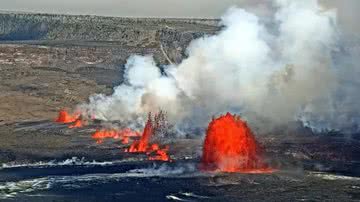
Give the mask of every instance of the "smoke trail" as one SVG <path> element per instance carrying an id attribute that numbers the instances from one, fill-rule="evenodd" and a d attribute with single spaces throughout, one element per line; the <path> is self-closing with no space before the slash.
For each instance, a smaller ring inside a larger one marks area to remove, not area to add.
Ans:
<path id="1" fill-rule="evenodd" d="M 168 112 L 169 120 L 177 123 L 177 127 L 183 130 L 198 127 L 204 127 L 206 122 L 214 115 L 228 111 L 239 113 L 252 124 L 257 124 L 258 120 L 265 119 L 274 125 L 281 124 L 296 120 L 302 120 L 305 124 L 317 129 L 334 129 L 354 131 L 354 125 L 360 122 L 353 117 L 359 117 L 360 109 L 351 97 L 358 88 L 359 84 L 343 84 L 356 82 L 355 78 L 351 77 L 354 71 L 358 73 L 356 66 L 349 68 L 342 67 L 342 62 L 337 64 L 333 61 L 344 59 L 343 54 L 339 53 L 340 35 L 336 23 L 336 12 L 332 10 L 323 10 L 316 0 L 293 1 L 287 0 L 277 0 L 273 2 L 276 12 L 270 19 L 263 19 L 240 8 L 230 8 L 221 19 L 221 24 L 224 28 L 216 35 L 203 37 L 192 41 L 187 50 L 188 57 L 179 64 L 167 66 L 163 74 L 151 56 L 133 56 L 129 58 L 126 65 L 125 82 L 116 88 L 111 96 L 99 95 L 91 96 L 89 104 L 80 106 L 93 113 L 96 117 L 107 120 L 120 120 L 125 121 L 138 120 L 149 111 L 156 111 L 160 108 Z M 347 124 L 350 119 L 352 124 Z"/>

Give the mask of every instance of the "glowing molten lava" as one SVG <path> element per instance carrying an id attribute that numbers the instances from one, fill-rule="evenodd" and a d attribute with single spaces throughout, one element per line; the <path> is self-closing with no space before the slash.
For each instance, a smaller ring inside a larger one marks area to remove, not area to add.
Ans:
<path id="1" fill-rule="evenodd" d="M 60 110 L 57 118 L 55 121 L 55 122 L 62 123 L 72 123 L 79 119 L 80 115 L 79 113 L 71 114 L 70 114 L 65 110 Z"/>
<path id="2" fill-rule="evenodd" d="M 234 116 L 227 112 L 227 114 L 211 121 L 209 124 L 203 148 L 203 153 L 201 165 L 202 169 L 211 171 L 218 170 L 225 172 L 263 173 L 266 173 L 274 171 L 270 168 L 262 161 L 258 145 L 250 129 L 245 122 L 241 120 L 239 116 Z"/>
<path id="3" fill-rule="evenodd" d="M 132 153 L 135 152 L 146 152 L 148 148 L 148 144 L 151 136 L 154 132 L 153 123 L 152 125 L 152 120 L 149 118 L 146 124 L 142 135 L 139 141 L 134 141 L 134 142 L 130 147 L 127 151 Z"/>
<path id="4" fill-rule="evenodd" d="M 135 141 L 131 144 L 130 148 L 126 150 L 126 152 L 135 153 L 145 153 L 150 156 L 147 158 L 150 160 L 168 161 L 172 161 L 171 160 L 167 152 L 168 152 L 169 147 L 167 145 L 166 147 L 162 149 L 158 144 L 153 144 L 149 145 L 150 140 L 155 131 L 163 127 L 164 123 L 164 115 L 161 111 L 159 114 L 155 115 L 154 120 L 153 122 L 152 117 L 150 113 L 141 138 L 139 139 L 141 140 Z"/>
<path id="5" fill-rule="evenodd" d="M 167 153 L 169 149 L 169 146 L 165 146 L 165 148 L 161 149 L 158 144 L 152 144 L 151 147 L 151 151 L 152 151 L 156 154 L 153 156 L 149 156 L 148 160 L 168 161 L 172 161 Z M 152 152 L 149 152 L 146 154 L 151 155 Z"/>
<path id="6" fill-rule="evenodd" d="M 78 119 L 71 125 L 69 125 L 69 128 L 79 128 L 83 127 L 84 124 L 82 119 L 78 118 L 80 119 Z"/>
<path id="7" fill-rule="evenodd" d="M 81 116 L 80 113 L 76 113 L 72 114 L 69 113 L 65 110 L 60 110 L 57 119 L 56 118 L 55 122 L 62 123 L 73 123 L 67 127 L 72 128 L 79 128 L 84 126 L 85 125 L 85 121 L 83 121 Z"/>
<path id="8" fill-rule="evenodd" d="M 92 138 L 96 140 L 97 143 L 102 143 L 104 139 L 109 138 L 116 139 L 120 139 L 124 145 L 129 143 L 129 137 L 133 137 L 140 136 L 140 133 L 136 131 L 132 131 L 131 129 L 127 128 L 126 129 L 120 130 L 110 129 L 106 130 L 106 129 L 101 130 L 97 130 L 92 136 Z"/>

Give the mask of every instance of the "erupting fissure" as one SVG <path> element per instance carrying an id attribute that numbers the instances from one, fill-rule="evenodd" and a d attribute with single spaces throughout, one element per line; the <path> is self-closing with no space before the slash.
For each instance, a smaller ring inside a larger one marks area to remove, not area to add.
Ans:
<path id="1" fill-rule="evenodd" d="M 81 118 L 77 119 L 72 125 L 69 125 L 69 128 L 79 128 L 83 127 L 84 123 L 82 119 Z"/>
<path id="2" fill-rule="evenodd" d="M 71 124 L 67 127 L 72 128 L 78 128 L 83 127 L 85 123 L 83 119 L 82 118 L 80 113 L 76 113 L 72 114 L 68 113 L 66 110 L 62 109 L 63 110 L 60 110 L 57 118 L 55 121 L 55 122 L 67 124 Z"/>
<path id="3" fill-rule="evenodd" d="M 159 144 L 154 143 L 150 144 L 152 138 L 155 133 L 161 131 L 165 126 L 166 119 L 164 113 L 161 111 L 154 116 L 153 118 L 150 112 L 144 130 L 142 134 L 129 128 L 120 130 L 118 129 L 104 129 L 96 130 L 92 137 L 98 144 L 102 143 L 107 138 L 117 139 L 121 140 L 121 144 L 129 144 L 130 138 L 139 137 L 140 135 L 140 139 L 133 141 L 129 148 L 124 151 L 131 153 L 145 153 L 148 157 L 149 160 L 167 161 L 171 161 L 171 160 L 168 154 L 169 146 L 165 146 L 162 149 Z M 70 124 L 68 127 L 71 128 L 76 128 L 81 127 L 88 122 L 82 119 L 81 113 L 74 113 L 72 114 L 67 111 L 63 109 L 59 111 L 58 116 L 55 121 L 59 123 Z M 91 119 L 95 119 L 95 117 L 91 115 Z"/>
<path id="4" fill-rule="evenodd" d="M 131 137 L 135 137 L 140 136 L 140 133 L 136 131 L 131 130 L 130 128 L 128 128 L 121 130 L 109 129 L 105 129 L 97 130 L 92 136 L 93 140 L 94 138 L 98 144 L 102 143 L 104 139 L 109 138 L 116 139 L 120 139 L 123 144 L 128 144 L 129 142 L 129 138 Z"/>
<path id="5" fill-rule="evenodd" d="M 126 150 L 126 152 L 133 153 L 141 153 L 145 152 L 149 156 L 149 160 L 171 161 L 171 160 L 167 152 L 169 148 L 168 146 L 165 146 L 165 148 L 159 148 L 161 147 L 157 144 L 149 144 L 152 136 L 160 129 L 165 126 L 165 116 L 164 114 L 161 110 L 159 113 L 155 115 L 153 120 L 151 113 L 149 113 L 147 122 L 140 140 L 136 141 L 135 141 L 131 144 L 130 148 Z"/>
<path id="6" fill-rule="evenodd" d="M 242 121 L 239 116 L 228 113 L 227 114 L 211 121 L 208 126 L 206 133 L 206 137 L 204 142 L 202 159 L 201 162 L 201 169 L 209 171 L 214 171 L 218 170 L 224 172 L 262 173 L 274 172 L 263 160 L 261 156 L 259 147 L 252 132 L 251 131 L 246 122 Z"/>
<path id="7" fill-rule="evenodd" d="M 79 119 L 80 115 L 79 113 L 71 114 L 66 111 L 67 110 L 62 109 L 61 111 L 60 109 L 57 119 L 56 118 L 55 122 L 62 123 L 72 123 Z"/>

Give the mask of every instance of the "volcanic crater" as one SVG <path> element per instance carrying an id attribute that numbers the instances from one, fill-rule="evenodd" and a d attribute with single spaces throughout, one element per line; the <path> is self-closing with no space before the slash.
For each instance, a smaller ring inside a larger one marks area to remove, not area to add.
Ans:
<path id="1" fill-rule="evenodd" d="M 154 200 L 181 198 L 198 201 L 241 200 L 253 201 L 272 200 L 284 201 L 293 200 L 334 200 L 355 201 L 360 200 L 360 149 L 358 136 L 331 132 L 317 134 L 295 121 L 264 134 L 259 133 L 235 114 L 225 114 L 209 121 L 209 128 L 200 132 L 203 138 L 189 134 L 178 136 L 171 127 L 163 123 L 165 119 L 158 111 L 143 118 L 148 120 L 143 127 L 131 128 L 118 121 L 104 121 L 91 116 L 85 117 L 72 111 L 77 104 L 86 102 L 89 96 L 96 93 L 111 94 L 113 88 L 123 82 L 124 66 L 127 57 L 133 54 L 153 54 L 158 64 L 176 63 L 185 57 L 185 50 L 190 41 L 201 36 L 215 34 L 221 29 L 217 20 L 196 19 L 139 19 L 94 17 L 55 15 L 31 14 L 2 14 L 0 16 L 0 24 L 8 25 L 6 30 L 1 30 L 0 40 L 0 163 L 4 163 L 0 170 L 0 185 L 8 186 L 7 182 L 15 182 L 16 186 L 48 194 L 42 184 L 61 186 L 68 187 L 61 191 L 49 191 L 60 198 L 50 198 L 56 200 L 69 200 L 75 197 L 67 191 L 75 189 L 71 184 L 81 183 L 85 178 L 96 185 L 100 184 L 98 191 L 106 193 L 105 197 L 92 193 L 81 198 L 85 201 L 102 199 L 120 200 L 124 194 L 135 201 L 142 198 L 132 190 L 149 195 Z M 32 196 L 25 191 L 17 193 L 24 200 L 44 200 L 43 196 Z M 8 188 L 4 189 L 0 188 L 0 200 L 16 192 Z M 94 23 L 108 29 L 91 30 Z M 246 158 L 239 162 L 225 162 L 234 158 Z M 121 178 L 118 173 L 126 173 L 128 178 Z M 110 180 L 102 183 L 101 178 Z M 94 173 L 102 173 L 98 178 Z M 77 23 L 69 24 L 70 19 Z M 87 188 L 80 189 L 87 193 Z M 124 191 L 116 195 L 119 190 Z"/>

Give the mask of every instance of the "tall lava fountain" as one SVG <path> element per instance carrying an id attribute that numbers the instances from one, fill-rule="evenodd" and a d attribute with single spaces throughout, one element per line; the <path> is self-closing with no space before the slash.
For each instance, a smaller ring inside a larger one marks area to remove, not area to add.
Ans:
<path id="1" fill-rule="evenodd" d="M 208 126 L 203 148 L 202 165 L 202 169 L 207 170 L 219 170 L 225 172 L 249 172 L 256 173 L 273 172 L 263 161 L 260 151 L 260 149 L 251 130 L 244 121 L 241 120 L 239 116 L 232 115 L 228 112 L 227 114 L 211 121 Z"/>

